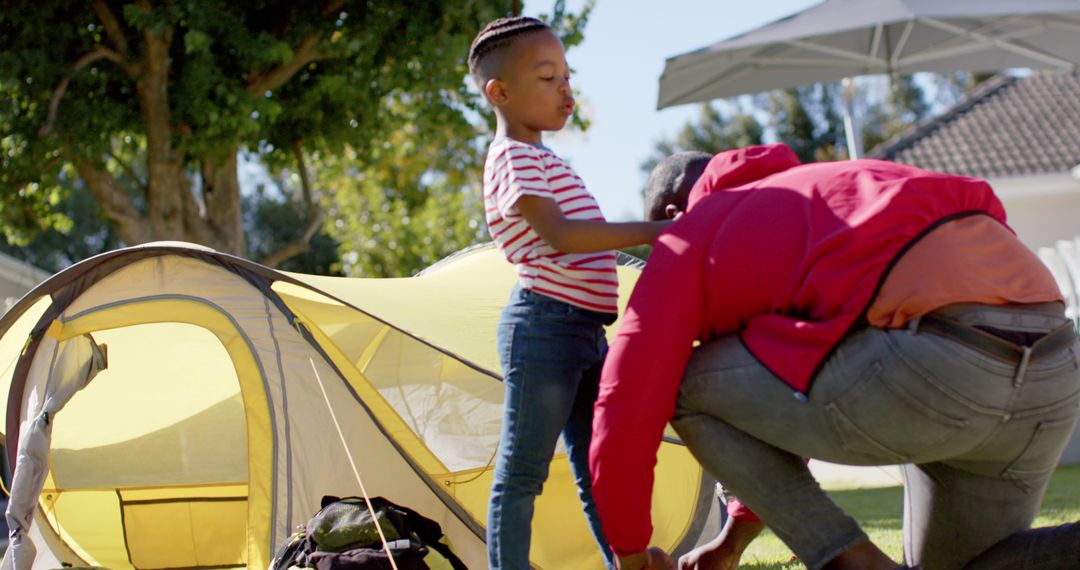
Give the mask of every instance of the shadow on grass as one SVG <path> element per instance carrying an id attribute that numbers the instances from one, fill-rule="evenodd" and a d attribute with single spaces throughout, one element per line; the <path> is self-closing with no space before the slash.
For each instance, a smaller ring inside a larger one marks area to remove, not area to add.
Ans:
<path id="1" fill-rule="evenodd" d="M 890 556 L 898 560 L 903 552 L 900 538 L 902 534 L 903 490 L 901 486 L 878 488 L 841 490 L 828 490 L 828 494 L 838 506 L 857 520 L 870 538 Z M 766 530 L 750 547 L 740 564 L 739 569 L 768 570 L 784 570 L 806 567 L 796 559 L 771 531 Z"/>
<path id="2" fill-rule="evenodd" d="M 837 490 L 828 491 L 828 495 L 836 502 L 838 506 L 856 518 L 865 529 L 874 528 L 900 530 L 902 526 L 903 496 L 903 487 L 898 486 L 867 489 Z"/>
<path id="3" fill-rule="evenodd" d="M 880 488 L 833 490 L 827 491 L 828 495 L 846 512 L 856 519 L 874 542 L 894 560 L 901 560 L 903 548 L 902 541 L 903 486 L 893 486 Z M 1033 526 L 1042 527 L 1080 520 L 1080 465 L 1058 467 L 1053 475 L 1045 495 L 1042 506 Z M 791 559 L 791 552 L 768 529 L 748 549 L 741 562 L 739 569 L 766 570 L 786 570 L 805 567 L 801 562 Z"/>

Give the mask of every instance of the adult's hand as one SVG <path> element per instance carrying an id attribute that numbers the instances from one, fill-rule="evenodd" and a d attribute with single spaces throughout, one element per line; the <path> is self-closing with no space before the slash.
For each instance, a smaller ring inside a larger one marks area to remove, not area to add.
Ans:
<path id="1" fill-rule="evenodd" d="M 617 566 L 618 570 L 675 570 L 675 562 L 668 554 L 658 547 L 649 547 L 649 549 L 638 553 L 626 556 L 621 556 L 617 558 Z"/>

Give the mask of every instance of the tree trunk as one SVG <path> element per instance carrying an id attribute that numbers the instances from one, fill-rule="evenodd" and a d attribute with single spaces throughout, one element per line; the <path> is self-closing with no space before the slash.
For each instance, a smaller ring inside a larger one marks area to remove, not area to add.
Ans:
<path id="1" fill-rule="evenodd" d="M 150 164 L 151 182 L 147 190 L 148 199 L 154 198 L 146 212 L 140 212 L 112 174 L 103 166 L 84 159 L 76 159 L 75 164 L 79 174 L 102 208 L 106 216 L 116 224 L 117 234 L 125 244 L 134 245 L 153 241 L 176 240 L 191 242 L 243 257 L 247 255 L 243 228 L 237 165 L 236 149 L 231 149 L 227 155 L 219 160 L 204 159 L 202 167 L 204 207 L 200 206 L 192 194 L 185 170 L 178 162 Z M 167 204 L 176 211 L 169 211 L 167 217 L 162 214 L 162 204 Z"/>
<path id="2" fill-rule="evenodd" d="M 158 239 L 185 239 L 184 203 L 187 186 L 184 174 L 182 157 L 172 146 L 171 110 L 168 97 L 169 56 L 168 51 L 172 36 L 172 29 L 167 27 L 161 32 L 146 31 L 143 36 L 143 72 L 136 82 L 136 89 L 146 129 L 148 178 L 147 183 L 147 214 L 153 235 Z"/>
<path id="3" fill-rule="evenodd" d="M 236 153 L 237 147 L 228 148 L 219 158 L 203 158 L 202 169 L 204 208 L 200 208 L 193 195 L 186 176 L 184 155 L 173 144 L 173 128 L 168 97 L 169 64 L 168 51 L 172 38 L 171 27 L 159 33 L 148 31 L 144 33 L 144 72 L 136 82 L 141 109 L 146 122 L 148 176 L 147 209 L 146 216 L 156 239 L 171 239 L 189 241 L 240 256 L 247 255 L 242 224 Z"/>
<path id="4" fill-rule="evenodd" d="M 213 234 L 214 243 L 211 247 L 243 257 L 247 255 L 242 216 L 238 175 L 237 148 L 230 148 L 222 157 L 204 157 L 202 163 L 203 198 L 206 209 L 205 217 L 199 223 Z"/>
<path id="5" fill-rule="evenodd" d="M 122 241 L 129 245 L 133 245 L 158 239 L 146 217 L 137 210 L 111 173 L 102 167 L 85 159 L 77 158 L 75 162 L 76 169 L 91 193 L 99 203 L 104 213 L 115 225 L 118 235 Z"/>

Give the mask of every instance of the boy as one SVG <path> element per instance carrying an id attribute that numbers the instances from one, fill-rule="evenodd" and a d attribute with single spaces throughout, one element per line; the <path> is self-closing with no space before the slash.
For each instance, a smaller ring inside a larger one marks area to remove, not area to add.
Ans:
<path id="1" fill-rule="evenodd" d="M 592 416 L 606 344 L 603 327 L 615 321 L 617 308 L 616 248 L 651 242 L 668 222 L 606 223 L 595 200 L 569 165 L 542 145 L 542 132 L 560 130 L 574 111 L 574 102 L 569 82 L 570 73 L 561 41 L 545 23 L 530 17 L 511 17 L 491 21 L 474 40 L 469 53 L 470 73 L 495 112 L 498 127 L 489 149 L 484 174 L 484 202 L 489 231 L 507 260 L 515 264 L 520 279 L 500 320 L 497 337 L 506 388 L 505 412 L 489 506 L 487 537 L 490 569 L 528 569 L 531 521 L 535 499 L 541 490 L 561 431 L 589 523 L 607 565 L 613 566 L 612 554 L 602 534 L 590 492 L 588 457 Z"/>

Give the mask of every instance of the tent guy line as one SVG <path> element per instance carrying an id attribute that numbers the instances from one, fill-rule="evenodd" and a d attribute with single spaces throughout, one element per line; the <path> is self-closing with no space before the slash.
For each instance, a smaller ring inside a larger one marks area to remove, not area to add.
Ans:
<path id="1" fill-rule="evenodd" d="M 347 458 L 360 490 L 373 521 L 378 521 L 377 515 L 347 442 L 320 375 L 313 359 L 309 358 L 313 375 L 318 385 Z M 393 554 L 390 549 L 381 524 L 374 524 L 380 539 L 383 549 L 387 555 L 387 559 L 394 570 L 398 570 Z"/>

